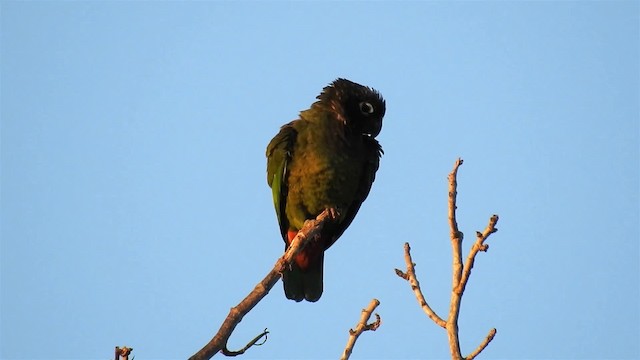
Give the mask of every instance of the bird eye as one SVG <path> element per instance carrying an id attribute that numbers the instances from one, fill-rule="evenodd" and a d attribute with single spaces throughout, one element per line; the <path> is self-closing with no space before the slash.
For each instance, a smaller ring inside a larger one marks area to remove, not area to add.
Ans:
<path id="1" fill-rule="evenodd" d="M 361 113 L 363 114 L 366 115 L 372 114 L 374 112 L 374 108 L 373 105 L 368 102 L 361 102 L 359 105 Z"/>

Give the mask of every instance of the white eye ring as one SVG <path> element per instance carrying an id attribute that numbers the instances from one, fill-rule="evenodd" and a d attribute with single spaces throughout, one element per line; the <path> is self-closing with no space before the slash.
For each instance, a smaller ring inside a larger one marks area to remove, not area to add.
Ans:
<path id="1" fill-rule="evenodd" d="M 368 102 L 362 102 L 359 104 L 360 110 L 361 112 L 366 115 L 372 114 L 374 112 L 374 108 L 372 104 Z"/>

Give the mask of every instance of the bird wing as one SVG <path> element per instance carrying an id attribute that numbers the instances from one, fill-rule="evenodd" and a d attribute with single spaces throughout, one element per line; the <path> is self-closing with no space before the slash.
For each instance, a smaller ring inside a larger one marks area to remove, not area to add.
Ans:
<path id="1" fill-rule="evenodd" d="M 289 225 L 285 211 L 286 206 L 288 165 L 291 158 L 295 141 L 297 136 L 297 132 L 293 126 L 293 121 L 281 127 L 280 131 L 271 141 L 267 147 L 266 155 L 267 157 L 267 181 L 272 190 L 273 200 L 280 228 L 281 233 L 285 242 Z"/>
<path id="2" fill-rule="evenodd" d="M 362 204 L 367 197 L 372 187 L 382 154 L 384 153 L 381 146 L 377 140 L 371 137 L 365 135 L 363 137 L 365 149 L 365 162 L 359 183 L 357 192 L 352 203 L 347 209 L 343 219 L 332 231 L 332 239 L 324 244 L 327 250 L 343 233 L 353 220 Z"/>

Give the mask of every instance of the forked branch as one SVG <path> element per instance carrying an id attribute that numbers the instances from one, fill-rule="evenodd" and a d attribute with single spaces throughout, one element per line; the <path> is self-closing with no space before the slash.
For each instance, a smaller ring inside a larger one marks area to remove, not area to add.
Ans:
<path id="1" fill-rule="evenodd" d="M 452 359 L 457 360 L 462 359 L 471 360 L 481 353 L 492 340 L 496 333 L 496 329 L 491 329 L 485 338 L 476 349 L 464 358 L 461 353 L 459 341 L 458 322 L 461 300 L 473 268 L 476 256 L 480 251 L 485 252 L 490 248 L 485 242 L 489 236 L 497 231 L 496 225 L 498 221 L 498 216 L 494 215 L 490 218 L 489 223 L 483 232 L 477 232 L 476 240 L 471 248 L 464 264 L 462 262 L 462 254 L 461 247 L 463 239 L 463 233 L 459 230 L 456 217 L 457 201 L 457 175 L 459 167 L 463 164 L 462 159 L 457 159 L 449 176 L 448 201 L 449 205 L 448 216 L 452 249 L 452 287 L 448 319 L 444 320 L 430 307 L 425 299 L 416 275 L 409 244 L 405 242 L 405 260 L 407 268 L 406 273 L 396 269 L 396 274 L 409 282 L 418 302 L 430 319 L 440 326 L 446 329 L 448 335 L 451 355 Z"/>
<path id="2" fill-rule="evenodd" d="M 376 299 L 372 299 L 367 308 L 363 309 L 361 315 L 360 319 L 355 329 L 350 329 L 349 332 L 350 335 L 346 346 L 341 357 L 341 360 L 345 360 L 349 359 L 354 347 L 358 337 L 365 331 L 375 331 L 381 324 L 381 320 L 380 316 L 376 313 L 375 315 L 376 319 L 373 323 L 368 323 L 371 316 L 376 307 L 381 303 Z"/>

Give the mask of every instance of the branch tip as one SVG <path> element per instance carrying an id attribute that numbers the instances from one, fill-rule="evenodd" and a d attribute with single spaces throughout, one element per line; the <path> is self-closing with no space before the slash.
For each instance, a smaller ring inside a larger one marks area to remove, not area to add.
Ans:
<path id="1" fill-rule="evenodd" d="M 407 280 L 409 279 L 407 274 L 400 270 L 396 268 L 395 271 L 396 275 L 405 280 Z"/>
<path id="2" fill-rule="evenodd" d="M 468 360 L 472 360 L 484 350 L 493 339 L 498 331 L 494 328 L 492 328 L 489 332 L 487 336 L 485 338 L 473 352 L 464 359 Z"/>
<path id="3" fill-rule="evenodd" d="M 121 348 L 117 346 L 115 348 L 115 360 L 129 360 L 129 356 L 132 352 L 133 350 L 134 349 L 126 346 L 124 346 Z"/>
<path id="4" fill-rule="evenodd" d="M 376 319 L 373 323 L 367 324 L 365 331 L 366 330 L 375 331 L 380 327 L 381 323 L 381 318 L 379 314 L 377 313 L 376 313 L 373 315 L 377 318 Z"/>

